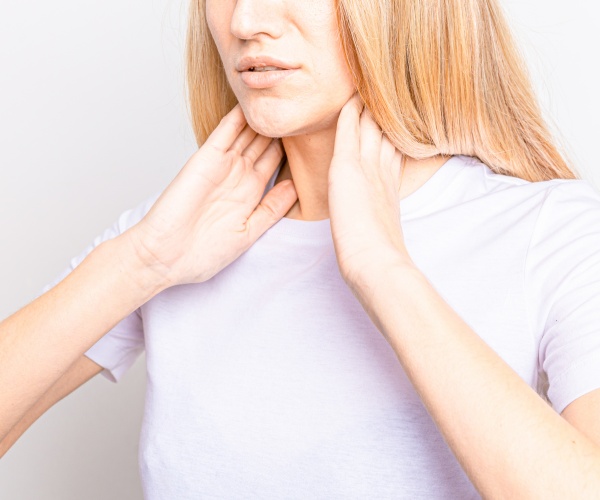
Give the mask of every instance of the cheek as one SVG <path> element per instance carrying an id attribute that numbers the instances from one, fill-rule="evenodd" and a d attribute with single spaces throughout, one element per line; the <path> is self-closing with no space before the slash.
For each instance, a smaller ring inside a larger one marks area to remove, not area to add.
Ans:
<path id="1" fill-rule="evenodd" d="M 227 20 L 231 18 L 228 12 L 229 6 L 228 8 L 227 2 L 220 0 L 206 0 L 206 6 L 205 10 L 206 22 L 210 33 L 221 56 L 228 29 L 228 24 Z"/>

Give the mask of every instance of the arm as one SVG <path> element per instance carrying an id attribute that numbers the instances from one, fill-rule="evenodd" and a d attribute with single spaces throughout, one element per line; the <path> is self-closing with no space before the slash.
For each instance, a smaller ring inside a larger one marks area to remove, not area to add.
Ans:
<path id="1" fill-rule="evenodd" d="M 584 433 L 587 437 L 600 446 L 600 388 L 593 391 L 575 400 L 564 409 L 561 415 L 575 427 Z"/>
<path id="2" fill-rule="evenodd" d="M 395 351 L 399 360 L 441 432 L 474 485 L 485 498 L 598 498 L 600 494 L 600 445 L 591 439 L 598 438 L 598 414 L 591 408 L 582 410 L 584 403 L 575 402 L 565 411 L 570 420 L 583 426 L 594 421 L 590 431 L 583 433 L 556 413 L 489 347 L 472 331 L 439 295 L 419 271 L 408 265 L 397 265 L 391 271 L 389 266 L 368 284 L 364 283 L 353 290 L 373 320 Z M 598 407 L 600 398 L 597 394 L 586 398 Z"/>
<path id="3" fill-rule="evenodd" d="M 4 439 L 10 430 L 69 368 L 103 335 L 134 310 L 160 290 L 161 284 L 151 270 L 135 257 L 135 252 L 126 238 L 118 238 L 101 244 L 68 276 L 55 287 L 0 324 L 0 419 L 0 439 Z"/>
<path id="4" fill-rule="evenodd" d="M 0 441 L 0 458 L 2 458 L 11 447 L 38 418 L 56 403 L 71 393 L 104 369 L 99 365 L 84 355 L 79 358 L 50 388 L 27 412 L 21 419 L 8 433 L 4 439 Z"/>
<path id="5" fill-rule="evenodd" d="M 285 214 L 298 198 L 291 181 L 280 182 L 261 199 L 266 185 L 282 158 L 283 150 L 280 142 L 257 134 L 247 124 L 241 108 L 238 104 L 221 122 L 205 143 L 190 159 L 142 220 L 119 236 L 96 247 L 72 273 L 55 287 L 0 324 L 0 442 L 48 390 L 93 344 L 121 320 L 163 289 L 177 284 L 202 282 L 210 278 L 246 251 L 262 234 Z"/>
<path id="6" fill-rule="evenodd" d="M 443 436 L 472 482 L 484 498 L 600 498 L 600 446 L 599 442 L 600 400 L 599 391 L 580 398 L 564 411 L 564 419 L 541 399 L 459 316 L 443 299 L 413 263 L 404 244 L 400 219 L 398 195 L 402 169 L 402 157 L 360 103 L 360 99 L 354 97 L 342 110 L 338 122 L 334 155 L 329 172 L 329 194 L 332 232 L 340 273 L 379 330 L 394 350 L 405 371 Z"/>

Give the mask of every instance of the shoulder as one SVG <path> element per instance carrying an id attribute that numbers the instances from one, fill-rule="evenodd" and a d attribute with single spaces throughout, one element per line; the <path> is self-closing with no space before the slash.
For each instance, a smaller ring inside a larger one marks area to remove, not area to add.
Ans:
<path id="1" fill-rule="evenodd" d="M 583 241 L 594 246 L 588 249 L 597 252 L 600 248 L 600 193 L 588 181 L 580 180 L 556 180 L 548 181 L 549 187 L 544 193 L 543 202 L 540 208 L 532 241 L 532 245 L 541 244 L 545 241 L 553 240 L 559 245 L 580 246 Z"/>
<path id="2" fill-rule="evenodd" d="M 600 284 L 600 193 L 586 180 L 553 180 L 547 182 L 548 187 L 543 193 L 543 198 L 539 208 L 527 251 L 525 271 L 532 289 L 537 289 L 548 309 L 554 302 L 575 290 L 593 292 Z"/>
<path id="3" fill-rule="evenodd" d="M 592 207 L 597 207 L 600 202 L 600 193 L 589 181 L 577 179 L 554 179 L 546 181 L 532 182 L 516 177 L 497 173 L 493 171 L 486 165 L 477 159 L 469 156 L 454 156 L 456 175 L 456 182 L 453 191 L 464 200 L 478 199 L 483 197 L 502 198 L 508 203 L 512 202 L 517 204 L 528 201 L 534 201 L 540 208 L 544 207 L 544 211 L 569 210 L 579 210 Z"/>
<path id="4" fill-rule="evenodd" d="M 547 212 L 557 212 L 556 215 L 566 215 L 573 211 L 579 211 L 592 212 L 600 210 L 600 192 L 589 182 L 585 180 L 574 180 L 556 179 L 558 180 L 547 181 L 549 185 L 544 202 L 544 210 Z"/>
<path id="5" fill-rule="evenodd" d="M 522 218 L 527 218 L 531 223 L 530 250 L 542 246 L 547 252 L 553 247 L 557 249 L 575 248 L 585 244 L 589 246 L 588 250 L 597 253 L 600 248 L 600 193 L 589 181 L 581 179 L 554 179 L 546 181 L 532 182 L 519 178 L 496 173 L 476 159 L 472 159 L 462 172 L 466 180 L 465 185 L 469 186 L 469 196 L 475 198 L 480 197 L 486 200 L 486 206 L 488 210 L 516 223 Z"/>

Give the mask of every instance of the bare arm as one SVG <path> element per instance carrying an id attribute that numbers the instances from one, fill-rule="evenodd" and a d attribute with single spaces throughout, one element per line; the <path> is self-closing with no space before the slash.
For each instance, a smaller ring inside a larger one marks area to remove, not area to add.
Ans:
<path id="1" fill-rule="evenodd" d="M 393 270 L 388 267 L 380 274 L 376 285 L 354 290 L 379 329 L 387 339 L 438 427 L 467 474 L 484 498 L 600 498 L 600 443 L 594 441 L 599 438 L 600 398 L 598 391 L 571 404 L 563 419 L 529 387 L 458 315 L 439 295 L 424 276 L 415 268 L 399 266 Z"/>
<path id="2" fill-rule="evenodd" d="M 282 158 L 283 148 L 278 141 L 259 135 L 248 126 L 239 104 L 221 122 L 205 143 L 190 159 L 143 219 L 121 235 L 96 247 L 73 272 L 55 287 L 0 324 L 0 440 L 4 439 L 13 428 L 86 351 L 121 320 L 163 289 L 177 284 L 202 282 L 213 276 L 247 250 L 261 235 L 287 212 L 298 197 L 291 181 L 280 182 L 262 197 L 266 185 Z"/>
<path id="3" fill-rule="evenodd" d="M 577 399 L 567 406 L 562 412 L 562 416 L 575 427 L 582 431 L 586 436 L 600 446 L 600 389 L 597 389 Z"/>
<path id="4" fill-rule="evenodd" d="M 39 400 L 34 404 L 14 427 L 10 430 L 6 436 L 0 443 L 0 459 L 34 422 L 43 414 L 56 403 L 71 393 L 96 375 L 102 371 L 102 367 L 90 359 L 83 355 L 61 376 Z"/>
<path id="5" fill-rule="evenodd" d="M 102 336 L 121 320 L 160 290 L 160 285 L 154 276 L 136 259 L 127 239 L 118 238 L 101 244 L 66 278 L 55 287 L 0 324 L 0 439 L 4 439 L 10 430 L 70 367 Z"/>
<path id="6" fill-rule="evenodd" d="M 439 294 L 411 259 L 403 239 L 398 199 L 401 176 L 401 155 L 384 135 L 368 110 L 363 110 L 359 99 L 351 99 L 341 112 L 338 122 L 335 151 L 329 173 L 329 194 L 332 232 L 341 274 L 372 320 L 394 350 L 405 371 L 443 436 L 472 482 L 484 498 L 600 499 L 600 392 L 596 391 L 573 402 L 560 416 L 489 346 L 462 319 Z"/>

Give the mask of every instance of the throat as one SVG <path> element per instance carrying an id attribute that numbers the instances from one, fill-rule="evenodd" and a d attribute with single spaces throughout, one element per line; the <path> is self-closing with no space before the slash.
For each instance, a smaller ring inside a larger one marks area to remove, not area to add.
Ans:
<path id="1" fill-rule="evenodd" d="M 320 212 L 311 216 L 303 214 L 300 202 L 300 199 L 297 199 L 290 209 L 284 216 L 284 218 L 299 220 L 310 221 L 321 220 L 329 218 L 329 213 L 327 207 L 325 212 Z M 292 178 L 291 172 L 287 160 L 281 168 L 274 182 L 274 185 L 282 181 Z"/>

